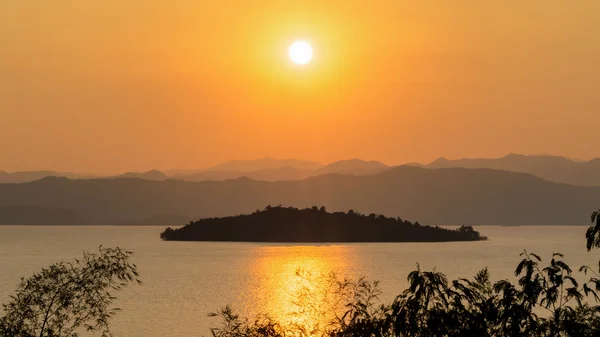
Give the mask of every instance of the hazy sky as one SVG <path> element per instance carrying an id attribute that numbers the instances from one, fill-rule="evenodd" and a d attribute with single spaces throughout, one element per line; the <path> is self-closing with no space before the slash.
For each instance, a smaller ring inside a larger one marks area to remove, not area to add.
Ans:
<path id="1" fill-rule="evenodd" d="M 326 162 L 355 157 L 381 160 L 389 164 L 431 160 L 437 157 L 493 157 L 510 153 L 551 153 L 581 158 L 600 157 L 600 0 L 388 1 L 311 0 L 307 1 L 97 0 L 0 0 L 0 171 L 47 169 L 103 173 L 134 170 L 205 167 L 226 160 L 264 157 L 297 158 Z M 286 48 L 295 39 L 307 39 L 315 48 L 315 58 L 308 67 L 293 66 L 287 59 Z"/>

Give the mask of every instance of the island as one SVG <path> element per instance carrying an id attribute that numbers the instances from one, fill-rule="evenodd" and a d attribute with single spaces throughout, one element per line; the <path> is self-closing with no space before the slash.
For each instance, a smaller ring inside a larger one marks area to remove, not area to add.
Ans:
<path id="1" fill-rule="evenodd" d="M 364 215 L 352 210 L 346 212 L 327 212 L 325 207 L 315 207 L 303 209 L 278 206 L 274 207 L 268 206 L 263 210 L 259 210 L 250 214 L 216 218 L 205 218 L 174 229 L 170 227 L 160 234 L 160 239 L 168 241 L 219 241 L 242 242 L 291 242 L 295 243 L 342 242 L 437 242 L 460 241 L 477 241 L 488 239 L 469 226 L 462 226 L 456 229 L 451 229 L 434 226 L 426 226 L 397 218 L 393 218 L 374 214 Z"/>

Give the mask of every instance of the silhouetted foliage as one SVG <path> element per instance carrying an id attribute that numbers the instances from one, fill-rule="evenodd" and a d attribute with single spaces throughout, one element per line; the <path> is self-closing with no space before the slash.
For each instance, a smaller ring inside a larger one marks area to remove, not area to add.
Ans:
<path id="1" fill-rule="evenodd" d="M 0 336 L 11 337 L 78 337 L 81 330 L 100 332 L 102 336 L 111 336 L 109 325 L 110 318 L 120 309 L 110 307 L 115 299 L 113 293 L 132 283 L 140 283 L 136 266 L 130 263 L 131 252 L 116 248 L 100 248 L 97 253 L 84 253 L 83 258 L 68 262 L 59 262 L 46 268 L 26 279 L 22 279 L 9 303 L 3 305 L 4 316 L 0 318 Z"/>
<path id="2" fill-rule="evenodd" d="M 313 206 L 312 208 L 301 209 L 279 206 L 273 207 L 269 205 L 262 211 L 257 211 L 251 214 L 220 218 L 206 218 L 177 229 L 168 228 L 159 236 L 164 240 L 189 241 L 238 241 L 271 242 L 427 242 L 450 241 L 467 241 L 486 240 L 470 226 L 463 226 L 458 231 L 439 227 L 423 226 L 396 218 L 389 218 L 382 215 L 373 214 L 365 216 L 351 210 L 347 213 L 341 212 L 328 213 L 324 207 Z"/>
<path id="3" fill-rule="evenodd" d="M 239 337 L 244 336 L 260 336 L 281 337 L 285 336 L 284 331 L 280 325 L 267 316 L 261 316 L 251 323 L 246 318 L 240 318 L 238 314 L 235 314 L 230 306 L 227 306 L 216 313 L 209 314 L 209 317 L 213 317 L 218 316 L 222 318 L 222 323 L 220 328 L 212 328 L 211 332 L 214 337 L 231 337 L 235 336 Z"/>
<path id="4" fill-rule="evenodd" d="M 306 320 L 300 324 L 284 325 L 274 321 L 257 321 L 251 324 L 244 320 L 244 333 L 240 334 L 227 326 L 214 335 L 219 337 L 240 336 L 289 336 L 382 337 L 386 336 L 411 337 L 435 336 L 458 337 L 482 336 L 489 337 L 541 336 L 553 337 L 566 336 L 575 337 L 600 336 L 600 306 L 591 303 L 600 301 L 600 272 L 586 266 L 579 268 L 579 276 L 592 275 L 587 282 L 580 282 L 576 280 L 574 271 L 564 262 L 562 253 L 554 253 L 548 265 L 542 266 L 542 260 L 538 255 L 524 251 L 521 255 L 522 259 L 515 269 L 516 283 L 506 280 L 492 282 L 487 269 L 480 270 L 472 279 L 460 278 L 449 282 L 443 273 L 435 271 L 422 271 L 419 267 L 408 275 L 409 287 L 389 304 L 381 304 L 378 299 L 380 293 L 377 282 L 372 283 L 362 279 L 355 281 L 339 278 L 333 274 L 316 281 L 317 285 L 301 287 L 294 304 L 303 311 L 299 314 L 317 318 Z M 598 247 L 599 212 L 594 212 L 591 219 L 597 223 L 587 231 L 588 249 Z M 225 322 L 235 316 L 229 307 L 220 313 Z M 471 226 L 463 226 L 458 231 L 467 233 L 473 230 Z M 314 301 L 315 292 L 319 298 Z"/>
<path id="5" fill-rule="evenodd" d="M 488 269 L 481 270 L 471 279 L 462 278 L 449 282 L 443 273 L 434 271 L 422 271 L 419 267 L 408 275 L 409 287 L 390 304 L 382 304 L 379 300 L 380 293 L 377 282 L 369 282 L 365 279 L 353 280 L 339 278 L 334 274 L 318 279 L 309 279 L 315 283 L 300 288 L 293 303 L 298 311 L 290 313 L 293 324 L 283 324 L 272 319 L 258 319 L 251 323 L 245 319 L 241 319 L 228 307 L 217 313 L 224 319 L 220 329 L 213 329 L 213 335 L 218 337 L 243 336 L 342 336 L 354 337 L 371 336 L 377 337 L 390 336 L 408 337 L 437 336 L 459 337 L 465 336 L 582 336 L 598 336 L 600 332 L 600 306 L 587 304 L 584 300 L 587 293 L 597 295 L 599 284 L 597 280 L 582 284 L 576 281 L 570 268 L 562 259 L 562 255 L 555 253 L 548 266 L 542 267 L 540 258 L 536 255 L 524 252 L 515 272 L 518 279 L 516 285 L 507 280 L 492 283 Z M 303 319 L 292 319 L 296 316 Z"/>
<path id="6" fill-rule="evenodd" d="M 514 273 L 518 282 L 502 280 L 492 283 L 488 269 L 481 270 L 471 279 L 460 278 L 450 282 L 442 272 L 421 270 L 419 266 L 407 276 L 409 286 L 389 304 L 379 302 L 380 291 L 377 282 L 370 282 L 363 278 L 357 280 L 342 278 L 334 274 L 316 276 L 302 271 L 297 273 L 300 282 L 291 313 L 291 322 L 279 322 L 263 314 L 253 321 L 239 317 L 229 306 L 209 316 L 221 316 L 221 327 L 210 329 L 214 337 L 236 337 L 249 336 L 264 337 L 303 336 L 362 337 L 419 337 L 428 336 L 465 337 L 469 336 L 500 337 L 532 336 L 555 337 L 563 336 L 576 337 L 600 336 L 600 306 L 591 303 L 600 302 L 600 271 L 583 265 L 577 273 L 565 262 L 561 253 L 554 253 L 548 265 L 542 267 L 542 259 L 538 255 L 524 251 Z M 111 293 L 139 280 L 136 266 L 129 262 L 132 253 L 119 249 L 105 249 L 100 247 L 99 253 L 85 253 L 82 260 L 57 263 L 22 281 L 10 303 L 3 305 L 5 316 L 0 318 L 0 337 L 75 337 L 79 328 L 101 332 L 102 336 L 110 336 L 109 320 L 116 310 L 109 307 L 115 298 Z M 588 250 L 599 247 L 600 212 L 595 211 L 590 219 L 596 223 L 587 230 L 586 237 Z M 297 212 L 369 218 L 354 212 L 329 214 L 323 209 L 290 210 Z M 474 235 L 472 226 L 462 226 L 456 233 Z M 268 206 L 267 210 L 254 213 L 276 212 L 290 209 Z M 591 276 L 586 282 L 576 281 L 576 273 Z M 402 220 L 374 217 L 379 222 Z M 172 234 L 177 232 L 169 227 L 165 232 Z"/>
<path id="7" fill-rule="evenodd" d="M 591 223 L 596 223 L 589 227 L 586 233 L 587 247 L 588 251 L 592 249 L 592 248 L 596 248 L 600 247 L 600 210 L 594 211 L 591 215 Z"/>

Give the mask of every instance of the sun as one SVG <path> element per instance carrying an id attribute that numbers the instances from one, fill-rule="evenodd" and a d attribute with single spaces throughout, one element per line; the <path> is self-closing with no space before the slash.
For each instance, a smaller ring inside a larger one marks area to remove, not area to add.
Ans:
<path id="1" fill-rule="evenodd" d="M 310 62 L 313 56 L 313 50 L 311 46 L 307 41 L 299 40 L 294 42 L 289 46 L 288 50 L 288 54 L 291 61 L 299 65 L 304 65 Z"/>

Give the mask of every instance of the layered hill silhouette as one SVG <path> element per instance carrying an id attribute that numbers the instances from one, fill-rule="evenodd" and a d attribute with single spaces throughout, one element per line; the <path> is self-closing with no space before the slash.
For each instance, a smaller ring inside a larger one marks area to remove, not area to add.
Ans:
<path id="1" fill-rule="evenodd" d="M 127 172 L 123 174 L 116 176 L 116 178 L 136 178 L 150 180 L 155 180 L 159 181 L 169 179 L 169 177 L 165 174 L 160 171 L 156 170 L 153 170 L 141 173 L 133 172 Z"/>
<path id="2" fill-rule="evenodd" d="M 235 160 L 220 164 L 206 169 L 208 171 L 231 171 L 248 172 L 267 169 L 275 169 L 285 167 L 293 167 L 300 170 L 316 170 L 325 166 L 323 164 L 311 161 L 292 159 L 275 159 L 267 157 L 253 160 Z"/>
<path id="3" fill-rule="evenodd" d="M 311 177 L 328 174 L 371 175 L 380 173 L 392 168 L 381 162 L 356 159 L 342 160 L 326 165 L 315 162 L 290 159 L 281 159 L 263 158 L 254 160 L 241 160 L 231 161 L 201 170 L 174 170 L 162 172 L 157 170 L 153 170 L 146 172 L 129 172 L 115 176 L 103 177 L 64 172 L 44 171 L 8 172 L 0 171 L 0 183 L 19 183 L 33 181 L 52 176 L 74 179 L 109 178 L 136 178 L 148 180 L 165 180 L 172 179 L 197 182 L 201 181 L 234 179 L 244 177 L 256 180 L 267 181 L 301 180 Z M 515 172 L 528 173 L 549 181 L 585 186 L 600 186 L 600 158 L 587 161 L 578 161 L 558 156 L 544 155 L 530 155 L 510 154 L 504 157 L 488 159 L 484 158 L 450 160 L 445 158 L 440 158 L 428 164 L 411 163 L 406 165 L 427 168 L 487 168 Z"/>
<path id="4" fill-rule="evenodd" d="M 290 207 L 274 207 L 268 206 L 263 210 L 258 210 L 250 214 L 217 218 L 206 218 L 175 229 L 170 227 L 160 234 L 161 239 L 169 241 L 237 241 L 260 242 L 426 242 L 469 241 L 486 240 L 470 226 L 462 226 L 458 229 L 453 230 L 439 227 L 425 226 L 397 218 L 393 218 L 372 214 L 368 216 L 360 214 L 354 211 L 328 213 L 325 207 L 316 207 L 301 209 Z"/>
<path id="5" fill-rule="evenodd" d="M 279 168 L 269 168 L 246 172 L 242 171 L 205 171 L 188 174 L 177 174 L 171 177 L 174 179 L 188 181 L 196 181 L 223 180 L 234 179 L 244 177 L 250 178 L 256 180 L 268 181 L 299 180 L 304 179 L 317 174 L 312 170 L 305 170 L 296 168 L 292 166 L 287 166 Z"/>
<path id="6" fill-rule="evenodd" d="M 22 171 L 12 172 L 0 171 L 0 183 L 17 183 L 28 182 L 38 180 L 47 177 L 55 176 L 56 177 L 65 177 L 71 179 L 88 179 L 93 177 L 90 175 L 83 175 L 70 172 L 44 171 Z"/>
<path id="7" fill-rule="evenodd" d="M 589 211 L 596 208 L 600 196 L 600 187 L 586 187 L 550 182 L 528 174 L 486 169 L 429 169 L 406 166 L 399 166 L 374 175 L 350 175 L 328 174 L 302 180 L 271 182 L 243 178 L 221 181 L 188 182 L 175 180 L 155 181 L 140 179 L 107 179 L 71 180 L 64 178 L 48 178 L 23 184 L 0 184 L 0 207 L 42 207 L 46 209 L 70 210 L 86 219 L 82 224 L 143 224 L 144 220 L 158 217 L 164 225 L 183 225 L 179 219 L 217 217 L 249 213 L 268 205 L 282 205 L 300 207 L 323 205 L 332 211 L 347 211 L 351 209 L 367 214 L 373 213 L 436 225 L 560 225 L 587 224 Z M 40 215 L 38 222 L 44 224 L 44 216 Z M 0 218 L 6 216 L 0 211 Z"/>
<path id="8" fill-rule="evenodd" d="M 124 178 L 134 178 L 157 181 L 171 179 L 190 181 L 223 180 L 245 177 L 257 180 L 271 181 L 290 180 L 299 180 L 328 173 L 351 174 L 373 174 L 381 172 L 390 167 L 378 161 L 365 161 L 357 159 L 343 160 L 327 165 L 314 162 L 291 159 L 281 159 L 263 158 L 254 160 L 241 160 L 231 161 L 201 170 L 172 170 L 164 172 L 157 170 L 153 170 L 145 172 L 128 172 L 114 176 L 97 176 L 85 175 L 69 172 L 42 171 L 0 172 L 0 183 L 18 183 L 34 181 L 47 177 L 65 177 L 71 179 Z"/>
<path id="9" fill-rule="evenodd" d="M 364 175 L 380 173 L 390 168 L 390 167 L 380 162 L 374 161 L 365 161 L 357 159 L 345 160 L 335 162 L 328 165 L 322 165 L 315 168 L 306 168 L 312 166 L 317 167 L 311 162 L 304 162 L 294 165 L 294 163 L 300 161 L 288 160 L 274 160 L 270 159 L 266 161 L 262 160 L 253 161 L 231 162 L 214 168 L 199 172 L 188 174 L 177 174 L 172 176 L 173 179 L 188 181 L 223 180 L 244 177 L 250 178 L 255 180 L 272 181 L 295 180 L 300 180 L 315 176 L 332 173 L 341 174 Z M 242 170 L 223 170 L 223 168 L 235 168 L 246 169 L 264 167 L 260 169 L 246 171 Z M 287 166 L 277 167 L 276 164 L 285 164 Z"/>
<path id="10" fill-rule="evenodd" d="M 70 209 L 48 208 L 37 206 L 0 206 L 0 225 L 12 225 L 16 224 L 21 225 L 79 225 L 89 223 L 90 220 L 78 212 Z"/>
<path id="11" fill-rule="evenodd" d="M 366 161 L 358 159 L 352 159 L 348 160 L 344 160 L 335 162 L 328 165 L 316 171 L 317 175 L 333 173 L 342 174 L 348 174 L 363 175 L 374 174 L 382 172 L 388 170 L 390 167 L 380 162 L 376 161 Z"/>
<path id="12" fill-rule="evenodd" d="M 501 158 L 487 159 L 467 159 L 449 160 L 445 158 L 440 158 L 427 165 L 423 166 L 430 168 L 451 168 L 455 167 L 472 168 L 487 168 L 517 172 L 529 173 L 541 178 L 552 181 L 585 186 L 600 186 L 600 158 L 595 159 L 588 161 L 575 161 L 564 157 L 545 155 L 530 155 L 510 154 Z"/>

